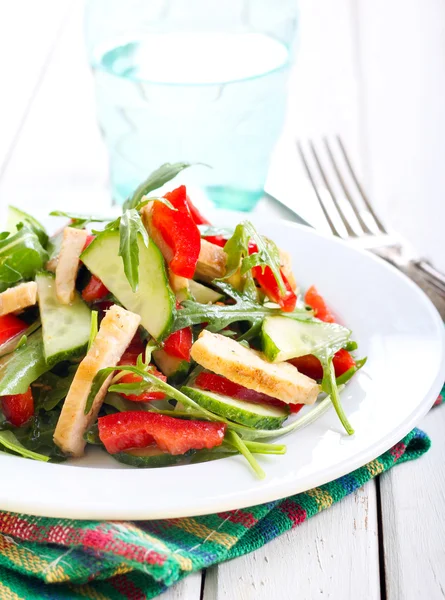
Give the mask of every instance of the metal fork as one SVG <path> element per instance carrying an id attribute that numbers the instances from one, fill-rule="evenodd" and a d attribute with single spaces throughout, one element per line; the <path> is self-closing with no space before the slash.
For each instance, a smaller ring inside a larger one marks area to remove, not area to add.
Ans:
<path id="1" fill-rule="evenodd" d="M 415 268 L 441 295 L 445 294 L 445 275 L 439 271 L 426 260 L 407 255 L 407 246 L 394 234 L 389 232 L 376 213 L 356 174 L 341 138 L 337 134 L 331 142 L 327 137 L 323 138 L 324 152 L 317 151 L 314 141 L 308 140 L 306 151 L 301 141 L 296 142 L 304 166 L 326 220 L 333 234 L 370 250 L 402 270 L 408 267 Z"/>

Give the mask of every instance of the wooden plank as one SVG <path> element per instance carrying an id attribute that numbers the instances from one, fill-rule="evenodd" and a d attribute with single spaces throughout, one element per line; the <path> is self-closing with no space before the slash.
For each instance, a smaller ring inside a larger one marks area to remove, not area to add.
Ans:
<path id="1" fill-rule="evenodd" d="M 2 58 L 2 93 L 0 97 L 0 174 L 13 144 L 16 136 L 39 85 L 44 71 L 59 34 L 61 26 L 73 0 L 43 0 L 36 2 L 29 0 L 16 0 L 12 2 L 0 3 L 0 54 Z"/>
<path id="2" fill-rule="evenodd" d="M 432 439 L 433 443 L 431 450 L 420 459 L 398 467 L 383 475 L 380 480 L 384 550 L 385 575 L 387 590 L 387 600 L 416 600 L 420 598 L 440 599 L 445 597 L 445 521 L 443 517 L 443 508 L 445 504 L 445 446 L 443 439 L 445 428 L 445 407 L 440 407 L 432 410 L 419 426 L 427 432 Z"/>
<path id="3" fill-rule="evenodd" d="M 380 599 L 379 565 L 377 535 L 376 491 L 374 482 L 370 482 L 366 486 L 337 504 L 298 527 L 276 539 L 257 551 L 235 560 L 207 570 L 205 582 L 203 600 L 289 600 L 296 598 L 343 600 L 347 598 L 359 598 L 369 600 Z"/>
<path id="4" fill-rule="evenodd" d="M 160 600 L 200 600 L 201 591 L 202 573 L 198 572 L 190 575 L 183 580 L 170 588 L 160 596 Z"/>

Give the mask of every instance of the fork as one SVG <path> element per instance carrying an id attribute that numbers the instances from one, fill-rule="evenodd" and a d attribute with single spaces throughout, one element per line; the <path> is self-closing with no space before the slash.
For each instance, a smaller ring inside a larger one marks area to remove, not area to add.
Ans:
<path id="1" fill-rule="evenodd" d="M 333 235 L 352 242 L 374 253 L 402 270 L 410 267 L 416 269 L 420 275 L 442 295 L 445 295 L 445 276 L 425 259 L 408 256 L 406 244 L 394 234 L 389 232 L 375 211 L 356 174 L 341 138 L 337 134 L 331 142 L 327 137 L 323 138 L 324 153 L 319 151 L 312 140 L 308 140 L 306 151 L 302 142 L 298 140 L 297 145 L 300 156 L 321 208 Z"/>

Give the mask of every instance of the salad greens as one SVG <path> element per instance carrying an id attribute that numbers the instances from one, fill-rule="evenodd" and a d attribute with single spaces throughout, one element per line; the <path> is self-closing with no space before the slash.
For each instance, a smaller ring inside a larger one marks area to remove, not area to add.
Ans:
<path id="1" fill-rule="evenodd" d="M 251 221 L 242 221 L 233 230 L 209 225 L 193 205 L 182 186 L 166 198 L 150 195 L 191 165 L 187 163 L 165 164 L 151 174 L 125 203 L 120 217 L 113 219 L 58 210 L 50 214 L 68 219 L 68 227 L 91 231 L 91 224 L 103 223 L 103 230 L 90 232 L 95 240 L 76 257 L 77 278 L 70 283 L 76 301 L 65 305 L 56 293 L 62 273 L 53 274 L 61 250 L 62 231 L 50 237 L 39 222 L 19 209 L 10 208 L 7 231 L 0 234 L 0 293 L 24 282 L 39 281 L 44 277 L 51 294 L 46 295 L 57 318 L 42 320 L 44 300 L 39 291 L 38 305 L 26 307 L 21 314 L 0 316 L 0 450 L 41 461 L 63 461 L 72 451 L 59 430 L 67 404 L 71 405 L 77 430 L 65 421 L 66 436 L 81 436 L 81 444 L 99 445 L 123 463 L 137 467 L 158 467 L 241 455 L 260 479 L 266 476 L 257 459 L 258 455 L 284 455 L 287 446 L 268 441 L 300 430 L 333 406 L 347 434 L 354 433 L 340 400 L 340 390 L 366 363 L 351 356 L 357 347 L 348 328 L 316 318 L 320 309 L 291 287 L 275 242 L 257 232 Z M 176 271 L 148 233 L 140 212 L 149 202 L 162 202 L 170 209 L 168 226 L 175 224 L 175 237 L 182 234 L 177 224 L 187 221 L 189 233 L 195 227 L 197 245 L 190 239 L 178 240 Z M 194 349 L 196 342 L 210 333 L 229 353 L 234 346 L 239 350 L 237 368 L 230 370 L 224 354 L 214 356 L 211 369 Z M 209 269 L 200 271 L 202 237 L 210 243 L 221 276 L 208 277 Z M 75 333 L 80 328 L 79 313 L 91 315 L 89 334 L 80 352 Z M 52 361 L 44 356 L 51 339 L 63 340 L 63 351 Z M 121 319 L 131 318 L 135 324 L 121 348 Z M 180 273 L 194 255 L 194 279 Z M 315 405 L 298 416 L 289 414 L 314 401 L 319 392 Z M 132 311 L 143 319 L 132 342 L 128 344 L 138 322 Z M 194 299 L 193 287 L 208 291 Z M 291 397 L 283 395 L 290 385 Z"/>

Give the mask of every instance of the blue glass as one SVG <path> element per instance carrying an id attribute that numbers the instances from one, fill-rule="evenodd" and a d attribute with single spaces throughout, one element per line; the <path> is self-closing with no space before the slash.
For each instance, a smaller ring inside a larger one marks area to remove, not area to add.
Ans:
<path id="1" fill-rule="evenodd" d="M 113 199 L 120 204 L 148 174 L 164 162 L 184 161 L 205 164 L 186 171 L 186 182 L 204 187 L 216 206 L 250 211 L 262 195 L 272 151 L 283 126 L 286 104 L 286 86 L 293 57 L 297 25 L 296 0 L 89 0 L 86 14 L 86 40 L 95 81 L 98 121 L 109 151 Z"/>

